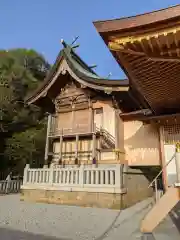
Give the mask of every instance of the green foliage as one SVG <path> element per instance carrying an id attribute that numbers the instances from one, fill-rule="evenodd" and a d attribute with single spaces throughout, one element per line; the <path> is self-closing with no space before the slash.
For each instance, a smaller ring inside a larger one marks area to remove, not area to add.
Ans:
<path id="1" fill-rule="evenodd" d="M 46 128 L 43 121 L 44 115 L 38 107 L 34 106 L 27 106 L 24 103 L 24 99 L 36 89 L 45 77 L 50 66 L 44 58 L 34 50 L 20 49 L 13 49 L 8 51 L 2 50 L 0 52 L 0 136 L 2 144 L 0 151 L 1 156 L 0 169 L 2 166 L 17 168 L 21 171 L 26 162 L 39 162 L 44 153 L 45 129 Z"/>
<path id="2" fill-rule="evenodd" d="M 41 123 L 40 123 L 34 128 L 30 128 L 23 132 L 15 133 L 9 138 L 6 141 L 5 148 L 5 152 L 6 160 L 10 169 L 17 170 L 17 168 L 20 173 L 22 173 L 25 165 L 27 163 L 31 164 L 31 166 L 35 167 L 42 166 L 44 161 L 44 156 L 45 136 L 46 128 L 45 124 Z"/>

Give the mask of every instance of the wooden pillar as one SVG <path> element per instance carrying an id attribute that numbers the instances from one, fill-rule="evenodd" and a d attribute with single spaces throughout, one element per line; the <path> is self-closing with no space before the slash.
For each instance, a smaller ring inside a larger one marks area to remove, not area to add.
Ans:
<path id="1" fill-rule="evenodd" d="M 51 126 L 52 118 L 51 114 L 49 114 L 48 117 L 47 129 L 46 138 L 45 153 L 45 158 L 44 165 L 48 165 L 48 161 L 49 147 L 49 135 Z"/>
<path id="2" fill-rule="evenodd" d="M 164 144 L 164 140 L 163 142 L 164 134 L 164 130 L 163 126 L 160 125 L 159 128 L 159 134 L 160 150 L 160 156 L 162 168 L 164 169 L 162 173 L 163 183 L 164 189 L 167 190 L 168 188 L 167 173 L 167 168 L 165 166 L 166 162 L 165 164 L 165 159 Z"/>
<path id="3" fill-rule="evenodd" d="M 79 135 L 76 135 L 76 142 L 75 155 L 75 164 L 78 164 L 78 151 L 79 139 Z"/>
<path id="4" fill-rule="evenodd" d="M 60 138 L 60 143 L 59 156 L 59 164 L 62 164 L 62 153 L 63 139 L 63 135 L 61 135 Z"/>
<path id="5" fill-rule="evenodd" d="M 75 123 L 75 106 L 76 105 L 72 104 L 72 109 L 71 122 L 71 128 L 73 128 L 71 129 L 76 128 Z"/>
<path id="6" fill-rule="evenodd" d="M 97 163 L 96 154 L 96 134 L 94 131 L 92 138 L 92 160 L 93 164 L 96 164 Z"/>
<path id="7" fill-rule="evenodd" d="M 120 149 L 119 138 L 119 116 L 118 111 L 119 110 L 115 109 L 115 149 L 118 150 Z M 118 163 L 119 158 L 119 154 L 117 150 L 116 155 L 116 160 Z"/>
<path id="8" fill-rule="evenodd" d="M 180 145 L 178 142 L 176 145 L 176 153 L 175 158 L 176 168 L 177 182 L 179 185 L 180 183 Z"/>
<path id="9" fill-rule="evenodd" d="M 89 132 L 92 132 L 93 130 L 93 110 L 91 101 L 89 98 Z"/>

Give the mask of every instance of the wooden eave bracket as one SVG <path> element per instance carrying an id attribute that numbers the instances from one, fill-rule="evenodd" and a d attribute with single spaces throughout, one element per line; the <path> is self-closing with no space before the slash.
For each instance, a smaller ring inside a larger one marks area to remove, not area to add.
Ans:
<path id="1" fill-rule="evenodd" d="M 180 59 L 175 57 L 170 57 L 159 55 L 156 56 L 152 55 L 151 56 L 146 54 L 145 52 L 140 52 L 129 49 L 125 49 L 125 46 L 117 43 L 115 42 L 109 42 L 108 46 L 111 51 L 118 51 L 123 53 L 130 54 L 138 56 L 143 56 L 147 58 L 147 60 L 149 60 L 157 62 L 161 61 L 162 62 L 178 62 L 179 64 L 180 60 Z"/>
<path id="2" fill-rule="evenodd" d="M 151 38 L 158 38 L 160 36 L 167 36 L 169 34 L 175 34 L 180 31 L 180 26 L 177 27 L 169 28 L 165 30 L 154 31 L 154 32 L 142 34 L 137 36 L 131 36 L 125 37 L 114 39 L 114 42 L 118 44 L 126 45 L 128 43 L 141 42 L 143 40 L 149 40 Z"/>

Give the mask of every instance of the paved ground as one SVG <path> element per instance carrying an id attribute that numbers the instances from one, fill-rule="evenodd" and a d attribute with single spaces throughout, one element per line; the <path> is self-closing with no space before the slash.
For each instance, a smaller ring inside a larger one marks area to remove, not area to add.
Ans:
<path id="1" fill-rule="evenodd" d="M 35 203 L 19 202 L 19 195 L 10 195 L 8 196 L 0 196 L 0 239 L 7 240 L 50 240 L 86 240 L 104 240 L 102 239 L 111 240 L 130 240 L 141 239 L 141 235 L 139 231 L 139 225 L 141 220 L 144 216 L 151 206 L 151 199 L 142 202 L 128 209 L 121 211 L 104 209 L 90 208 L 85 208 L 69 206 L 55 205 Z M 163 233 L 164 229 L 162 224 L 162 230 L 156 232 L 156 240 L 165 240 Z M 176 238 L 170 238 L 166 240 L 172 239 L 176 240 Z M 171 229 L 167 229 L 169 234 Z"/>

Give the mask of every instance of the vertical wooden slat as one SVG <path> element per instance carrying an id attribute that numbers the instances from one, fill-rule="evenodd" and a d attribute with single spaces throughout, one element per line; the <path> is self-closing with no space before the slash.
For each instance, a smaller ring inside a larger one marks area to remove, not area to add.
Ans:
<path id="1" fill-rule="evenodd" d="M 101 169 L 99 172 L 99 183 L 102 184 L 103 184 L 103 171 Z"/>
<path id="2" fill-rule="evenodd" d="M 176 144 L 176 148 L 175 161 L 176 168 L 177 182 L 179 185 L 180 181 L 180 145 L 178 144 Z"/>
<path id="3" fill-rule="evenodd" d="M 95 184 L 99 184 L 99 172 L 100 171 L 96 170 L 95 179 Z"/>
<path id="4" fill-rule="evenodd" d="M 95 160 L 96 162 L 96 135 L 97 134 L 93 133 L 92 142 L 92 158 L 93 164 Z"/>
<path id="5" fill-rule="evenodd" d="M 119 141 L 119 115 L 117 111 L 117 109 L 115 109 L 115 114 L 114 112 L 115 116 L 115 149 L 119 149 L 120 148 Z M 115 158 L 116 158 L 116 163 L 119 159 L 119 155 L 117 151 Z"/>
<path id="6" fill-rule="evenodd" d="M 89 180 L 90 174 L 89 170 L 87 170 L 86 173 L 86 184 L 90 184 Z"/>
<path id="7" fill-rule="evenodd" d="M 109 170 L 105 170 L 105 184 L 107 184 L 108 186 L 109 182 Z"/>
<path id="8" fill-rule="evenodd" d="M 167 168 L 165 168 L 165 159 L 164 144 L 164 130 L 163 126 L 159 126 L 159 133 L 160 149 L 160 153 L 162 168 L 165 170 L 162 172 L 163 178 L 163 184 L 166 190 L 167 190 L 168 185 L 167 176 Z"/>
<path id="9" fill-rule="evenodd" d="M 67 176 L 67 172 L 64 168 L 63 173 L 64 173 L 63 178 L 63 184 L 66 184 Z"/>
<path id="10" fill-rule="evenodd" d="M 46 138 L 45 153 L 45 165 L 49 164 L 48 163 L 48 159 L 49 145 L 49 136 L 51 124 L 52 117 L 50 113 L 48 117 L 47 131 Z"/>
<path id="11" fill-rule="evenodd" d="M 91 170 L 91 174 L 90 183 L 93 184 L 94 180 L 94 172 L 95 171 Z"/>
<path id="12" fill-rule="evenodd" d="M 46 183 L 46 171 L 42 171 L 43 181 L 43 183 Z"/>
<path id="13" fill-rule="evenodd" d="M 62 161 L 62 153 L 63 141 L 63 137 L 61 133 L 60 140 L 60 144 L 59 149 L 60 147 L 59 152 L 59 162 Z"/>
<path id="14" fill-rule="evenodd" d="M 114 183 L 114 179 L 113 181 L 114 177 L 113 174 L 113 170 L 110 170 L 110 185 L 113 185 Z"/>
<path id="15" fill-rule="evenodd" d="M 75 124 L 75 113 L 74 109 L 75 111 L 75 106 L 76 105 L 72 104 L 72 110 L 71 115 L 72 113 L 71 118 L 71 127 L 72 129 L 76 127 Z"/>
<path id="16" fill-rule="evenodd" d="M 76 135 L 76 139 L 75 152 L 75 163 L 78 164 L 78 159 L 79 161 L 78 156 L 78 152 L 79 148 L 78 150 L 79 142 L 79 135 Z"/>
<path id="17" fill-rule="evenodd" d="M 92 132 L 93 130 L 93 111 L 92 106 L 89 106 L 89 132 Z"/>

